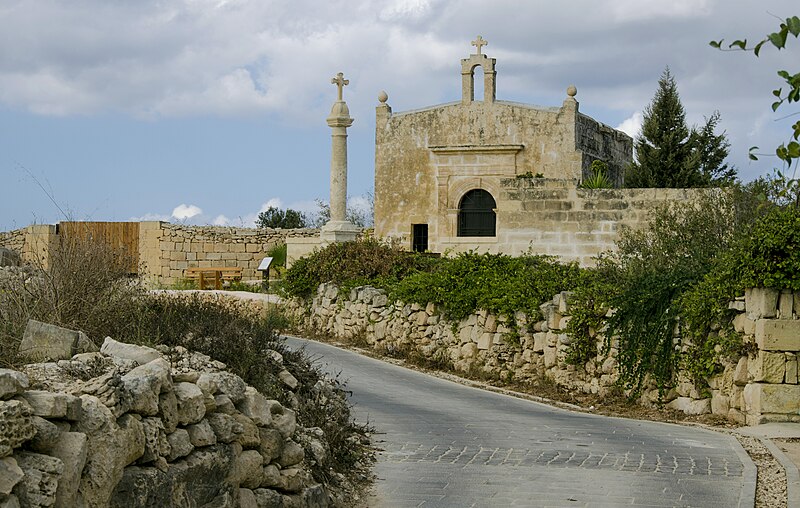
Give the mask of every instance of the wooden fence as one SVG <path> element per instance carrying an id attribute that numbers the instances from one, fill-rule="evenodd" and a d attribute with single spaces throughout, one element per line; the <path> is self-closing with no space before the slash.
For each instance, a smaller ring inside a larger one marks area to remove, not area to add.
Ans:
<path id="1" fill-rule="evenodd" d="M 121 254 L 129 258 L 130 262 L 129 269 L 130 273 L 138 273 L 139 259 L 139 222 L 60 222 L 57 227 L 57 234 L 64 239 L 76 238 L 105 244 Z"/>

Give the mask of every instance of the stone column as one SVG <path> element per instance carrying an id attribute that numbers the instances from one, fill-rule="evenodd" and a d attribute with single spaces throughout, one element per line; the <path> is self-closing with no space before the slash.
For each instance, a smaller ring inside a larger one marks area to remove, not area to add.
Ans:
<path id="1" fill-rule="evenodd" d="M 332 129 L 331 169 L 330 186 L 330 206 L 331 220 L 321 228 L 321 243 L 325 245 L 334 242 L 354 241 L 361 229 L 346 220 L 347 180 L 347 127 L 351 126 L 354 120 L 349 113 L 349 109 L 342 96 L 343 87 L 348 84 L 350 80 L 345 80 L 342 72 L 330 81 L 338 86 L 338 99 L 334 104 L 330 114 L 327 119 L 327 123 Z"/>

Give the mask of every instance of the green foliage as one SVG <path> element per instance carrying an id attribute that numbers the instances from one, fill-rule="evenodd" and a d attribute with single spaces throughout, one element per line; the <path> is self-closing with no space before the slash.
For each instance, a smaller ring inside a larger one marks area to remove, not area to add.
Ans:
<path id="1" fill-rule="evenodd" d="M 713 316 L 704 316 L 705 304 L 700 300 L 708 291 L 717 291 L 714 287 L 705 289 L 692 299 L 684 299 L 684 295 L 702 281 L 715 265 L 719 255 L 735 245 L 738 232 L 744 231 L 760 208 L 752 194 L 736 189 L 725 191 L 710 191 L 696 202 L 661 207 L 654 210 L 646 228 L 638 231 L 623 230 L 617 245 L 619 251 L 599 261 L 605 277 L 604 287 L 612 289 L 607 301 L 616 311 L 607 321 L 607 338 L 617 337 L 622 382 L 635 389 L 640 387 L 648 373 L 661 388 L 670 383 L 681 358 L 673 343 L 675 332 L 688 333 L 682 318 L 688 313 L 692 328 L 697 331 L 695 344 L 700 349 L 710 347 L 705 341 Z M 688 311 L 686 305 L 699 304 Z M 729 297 L 719 295 L 717 302 Z M 577 312 L 591 312 L 590 307 Z"/>
<path id="2" fill-rule="evenodd" d="M 605 162 L 598 160 L 594 160 L 591 164 L 592 175 L 581 183 L 580 187 L 587 189 L 605 189 L 614 187 L 613 182 L 608 178 L 607 173 L 608 168 Z"/>
<path id="3" fill-rule="evenodd" d="M 348 204 L 345 211 L 345 220 L 355 225 L 363 228 L 370 227 L 373 221 L 372 213 L 374 208 L 374 195 L 369 191 L 365 196 L 369 202 L 369 208 L 365 210 L 353 207 Z M 315 202 L 318 208 L 315 218 L 311 223 L 314 227 L 321 227 L 331 220 L 331 216 L 330 205 L 320 199 L 316 199 Z"/>
<path id="4" fill-rule="evenodd" d="M 684 357 L 684 367 L 697 379 L 705 379 L 721 370 L 722 366 L 719 360 L 721 356 L 738 357 L 741 351 L 742 339 L 733 332 L 731 322 L 735 312 L 728 308 L 728 302 L 743 294 L 745 289 L 736 267 L 737 249 L 731 249 L 724 252 L 714 260 L 714 264 L 702 280 L 680 296 L 678 303 L 684 324 L 684 337 L 688 339 L 690 346 Z M 713 329 L 720 328 L 719 332 Z"/>
<path id="5" fill-rule="evenodd" d="M 270 206 L 267 210 L 260 213 L 256 222 L 256 226 L 260 228 L 271 228 L 294 229 L 307 227 L 307 219 L 303 213 L 292 209 L 283 210 L 276 207 Z"/>
<path id="6" fill-rule="evenodd" d="M 636 160 L 626 171 L 625 181 L 626 187 L 648 187 L 681 188 L 716 186 L 731 183 L 735 178 L 736 171 L 723 162 L 729 151 L 729 143 L 724 132 L 718 135 L 714 133 L 720 117 L 718 112 L 713 113 L 700 129 L 689 129 L 686 123 L 685 112 L 679 96 L 675 80 L 668 68 L 662 73 L 657 91 L 651 103 L 645 108 L 642 130 L 635 142 Z"/>
<path id="7" fill-rule="evenodd" d="M 396 245 L 384 243 L 372 238 L 365 238 L 352 242 L 334 243 L 305 257 L 298 260 L 287 270 L 280 290 L 287 296 L 306 298 L 312 296 L 321 283 L 332 282 L 342 289 L 356 285 L 371 284 L 382 286 L 390 281 L 399 279 L 414 271 L 423 269 L 435 259 L 428 256 L 404 251 Z"/>
<path id="8" fill-rule="evenodd" d="M 600 267 L 581 270 L 580 278 L 570 301 L 571 309 L 570 319 L 567 325 L 566 332 L 570 335 L 571 340 L 566 358 L 567 363 L 575 365 L 583 365 L 589 360 L 597 355 L 597 334 L 605 325 L 605 317 L 610 307 L 610 301 L 616 290 L 616 285 L 614 281 L 615 270 L 601 263 Z"/>
<path id="9" fill-rule="evenodd" d="M 514 257 L 498 254 L 479 254 L 470 252 L 438 260 L 432 272 L 413 273 L 390 288 L 390 292 L 393 297 L 406 302 L 424 304 L 432 302 L 438 305 L 449 318 L 459 320 L 480 309 L 484 309 L 493 313 L 513 317 L 516 311 L 523 311 L 532 317 L 539 315 L 539 306 L 557 293 L 574 287 L 578 279 L 579 269 L 576 264 L 561 264 L 546 256 L 530 256 Z"/>
<path id="10" fill-rule="evenodd" d="M 287 245 L 283 243 L 274 246 L 268 249 L 266 253 L 268 257 L 272 257 L 273 259 L 271 267 L 286 267 L 287 251 Z"/>
<path id="11" fill-rule="evenodd" d="M 534 175 L 531 171 L 527 171 L 527 172 L 516 175 L 517 180 L 518 179 L 531 179 L 535 178 L 539 179 L 544 178 L 544 174 L 539 172 L 535 173 Z"/>
<path id="12" fill-rule="evenodd" d="M 705 118 L 705 124 L 698 129 L 692 129 L 689 142 L 693 149 L 698 172 L 703 186 L 726 187 L 732 185 L 736 180 L 737 173 L 735 168 L 724 162 L 730 152 L 730 144 L 725 133 L 717 134 L 715 132 L 720 119 L 720 113 L 716 110 L 711 116 Z"/>
<path id="13" fill-rule="evenodd" d="M 800 290 L 800 210 L 796 206 L 786 208 L 775 208 L 755 224 L 740 246 L 735 269 L 739 276 L 744 287 L 770 287 L 774 288 Z"/>
<path id="14" fill-rule="evenodd" d="M 797 168 L 800 163 L 800 121 L 796 121 L 790 128 L 791 133 L 788 141 L 783 143 L 776 148 L 775 154 L 784 164 L 784 171 L 777 170 L 777 176 L 782 185 L 780 193 L 784 197 L 789 197 L 795 202 L 795 206 L 800 207 L 800 178 L 796 177 Z M 778 50 L 785 49 L 789 34 L 797 39 L 800 35 L 800 17 L 793 16 L 780 23 L 779 30 L 769 34 L 753 46 L 749 46 L 746 39 L 734 41 L 727 46 L 727 50 L 735 50 L 752 51 L 757 58 L 763 46 L 768 42 Z M 772 111 L 776 111 L 785 104 L 800 103 L 800 72 L 793 74 L 784 70 L 780 70 L 776 73 L 785 83 L 788 91 L 784 92 L 783 87 L 773 90 L 772 95 L 777 99 L 772 104 Z M 713 47 L 724 50 L 723 46 L 724 40 L 720 40 L 708 43 Z M 750 148 L 750 159 L 758 160 L 757 147 Z M 794 165 L 794 173 L 792 177 L 787 176 Z"/>

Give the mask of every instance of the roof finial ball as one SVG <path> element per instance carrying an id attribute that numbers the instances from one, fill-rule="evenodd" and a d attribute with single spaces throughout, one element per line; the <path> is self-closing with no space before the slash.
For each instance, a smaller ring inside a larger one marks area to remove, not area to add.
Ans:
<path id="1" fill-rule="evenodd" d="M 569 85 L 566 91 L 567 95 L 572 98 L 576 97 L 577 92 L 577 88 L 573 85 Z"/>
<path id="2" fill-rule="evenodd" d="M 381 90 L 378 95 L 378 99 L 381 104 L 385 104 L 387 102 L 388 98 L 388 94 L 383 90 Z"/>

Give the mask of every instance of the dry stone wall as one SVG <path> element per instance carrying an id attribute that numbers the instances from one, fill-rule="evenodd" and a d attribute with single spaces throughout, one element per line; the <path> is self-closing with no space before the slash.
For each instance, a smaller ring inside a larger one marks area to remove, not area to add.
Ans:
<path id="1" fill-rule="evenodd" d="M 367 286 L 355 288 L 342 297 L 334 284 L 322 284 L 311 302 L 292 300 L 286 303 L 287 311 L 311 331 L 353 341 L 364 342 L 380 353 L 390 355 L 413 352 L 435 364 L 452 366 L 456 371 L 505 380 L 525 381 L 548 379 L 567 390 L 604 396 L 616 389 L 619 374 L 617 342 L 613 341 L 606 352 L 603 334 L 596 334 L 596 355 L 582 365 L 573 365 L 566 362 L 572 337 L 565 332 L 570 316 L 570 292 L 562 292 L 540 307 L 541 316 L 530 317 L 521 312 L 515 314 L 512 326 L 510 318 L 480 311 L 459 322 L 447 321 L 433 303 L 424 306 L 390 301 L 385 291 Z M 724 370 L 699 387 L 684 371 L 679 374 L 676 385 L 665 392 L 651 385 L 642 392 L 640 403 L 647 405 L 664 402 L 669 407 L 690 414 L 714 413 L 740 423 L 750 425 L 772 421 L 800 421 L 800 386 L 798 382 L 798 353 L 800 349 L 800 292 L 754 289 L 730 304 L 738 313 L 733 323 L 736 331 L 758 346 L 756 354 L 733 360 L 720 358 Z M 676 337 L 676 344 L 689 347 Z"/>
<path id="2" fill-rule="evenodd" d="M 224 364 L 180 347 L 154 349 L 117 342 L 107 337 L 99 352 L 80 353 L 66 360 L 26 365 L 21 371 L 0 368 L 0 507 L 142 507 L 161 506 L 322 507 L 330 505 L 326 489 L 312 480 L 302 443 L 309 442 L 312 449 L 324 450 L 317 429 L 304 429 L 296 423 L 294 411 L 262 395 L 237 376 L 226 371 Z M 286 388 L 297 383 L 287 371 Z"/>
<path id="3" fill-rule="evenodd" d="M 25 245 L 25 239 L 26 229 L 23 228 L 6 232 L 0 232 L 0 247 L 5 248 L 20 254 L 23 252 Z"/>

